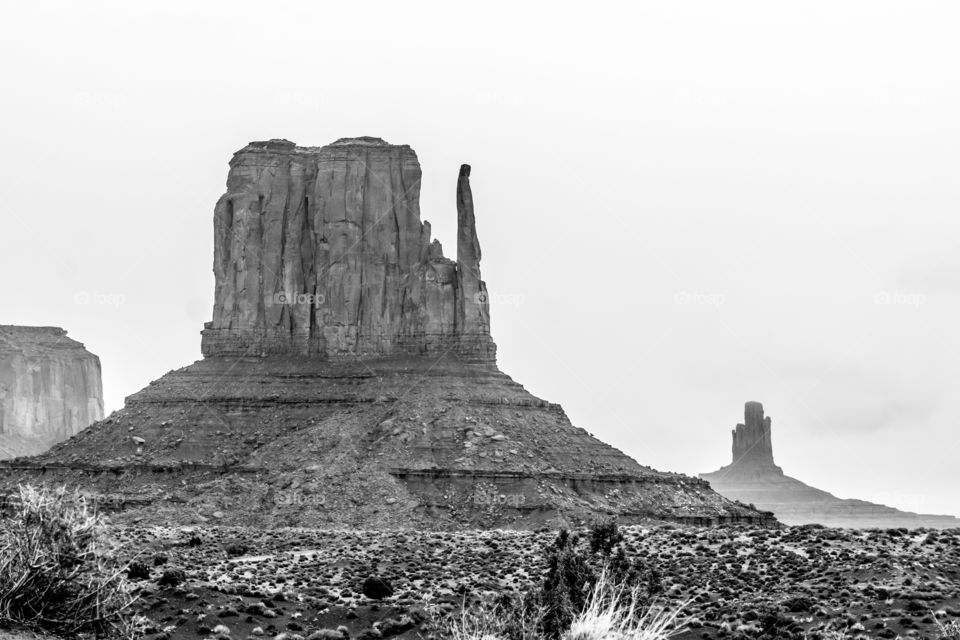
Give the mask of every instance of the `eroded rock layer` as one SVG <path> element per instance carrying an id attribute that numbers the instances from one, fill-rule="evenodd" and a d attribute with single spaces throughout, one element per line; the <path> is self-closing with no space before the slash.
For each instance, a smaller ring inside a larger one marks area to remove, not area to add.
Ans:
<path id="1" fill-rule="evenodd" d="M 61 328 L 0 325 L 0 459 L 38 453 L 78 432 L 104 416 L 100 361 L 96 356 L 88 352 L 82 344 L 67 337 L 67 332 Z"/>
<path id="2" fill-rule="evenodd" d="M 771 523 L 770 517 L 721 498 L 698 479 L 654 471 L 572 425 L 560 406 L 536 398 L 491 364 L 466 363 L 454 354 L 332 363 L 312 358 L 209 358 L 164 376 L 128 399 L 124 408 L 47 453 L 28 461 L 10 477 L 41 468 L 61 480 L 61 470 L 81 487 L 91 483 L 120 502 L 139 505 L 136 518 L 164 517 L 170 509 L 195 522 L 220 512 L 225 521 L 323 525 L 538 525 L 559 518 L 588 521 L 599 514 L 619 514 L 623 521 L 653 519 L 703 523 L 733 522 Z"/>
<path id="3" fill-rule="evenodd" d="M 789 525 L 818 524 L 835 527 L 868 528 L 872 527 L 951 528 L 960 526 L 960 519 L 951 516 L 919 514 L 901 511 L 887 506 L 854 499 L 842 499 L 784 474 L 781 468 L 774 464 L 771 440 L 771 419 L 764 416 L 762 404 L 748 401 L 745 408 L 745 424 L 738 424 L 733 433 L 733 458 L 731 464 L 711 473 L 701 474 L 701 478 L 708 481 L 713 488 L 727 498 L 754 505 L 762 510 L 773 512 L 779 521 Z"/>
<path id="4" fill-rule="evenodd" d="M 127 517 L 147 522 L 218 520 L 245 524 L 384 527 L 529 526 L 584 521 L 616 514 L 623 522 L 661 520 L 689 522 L 775 524 L 771 515 L 725 500 L 699 479 L 654 471 L 572 425 L 560 407 L 534 397 L 496 367 L 485 285 L 478 270 L 481 256 L 468 165 L 461 166 L 455 194 L 458 219 L 457 262 L 445 258 L 419 213 L 420 168 L 413 150 L 374 138 L 353 138 L 319 148 L 301 148 L 283 140 L 250 144 L 233 157 L 226 193 L 215 206 L 215 305 L 212 322 L 203 330 L 203 361 L 167 374 L 127 400 L 124 408 L 44 455 L 9 463 L 0 481 L 10 486 L 26 477 L 49 483 L 64 482 L 94 491 Z"/>

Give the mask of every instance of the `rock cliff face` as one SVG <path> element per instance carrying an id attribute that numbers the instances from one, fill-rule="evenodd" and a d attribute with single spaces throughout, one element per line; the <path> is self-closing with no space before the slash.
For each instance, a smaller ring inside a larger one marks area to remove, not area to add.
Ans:
<path id="1" fill-rule="evenodd" d="M 951 516 L 916 514 L 856 499 L 842 499 L 784 474 L 781 468 L 774 464 L 771 435 L 771 419 L 764 416 L 763 406 L 758 402 L 747 402 L 745 408 L 745 423 L 737 425 L 733 433 L 733 456 L 731 464 L 711 473 L 701 474 L 701 478 L 710 482 L 711 486 L 723 496 L 773 512 L 779 521 L 787 525 L 820 524 L 827 526 L 861 528 L 878 527 L 923 527 L 950 528 L 960 526 L 960 519 Z"/>
<path id="2" fill-rule="evenodd" d="M 44 455 L 7 464 L 0 487 L 28 477 L 72 483 L 112 495 L 111 504 L 134 505 L 129 517 L 162 522 L 214 518 L 241 524 L 379 527 L 537 526 L 618 515 L 622 522 L 664 520 L 698 523 L 775 523 L 771 516 L 724 499 L 699 479 L 652 470 L 571 424 L 561 407 L 535 397 L 496 367 L 485 285 L 478 270 L 481 257 L 468 164 L 461 167 L 456 185 L 457 261 L 446 259 L 419 212 L 420 168 L 413 150 L 374 138 L 351 138 L 320 148 L 302 148 L 285 141 L 252 143 L 233 156 L 226 192 L 215 208 L 215 305 L 212 320 L 202 332 L 204 360 L 166 375 L 127 399 L 124 408 Z"/>
<path id="3" fill-rule="evenodd" d="M 419 199 L 421 168 L 411 147 L 391 145 L 378 138 L 349 138 L 318 148 L 297 146 L 285 140 L 252 143 L 239 151 L 231 162 L 226 191 L 215 208 L 215 303 L 213 319 L 203 332 L 202 351 L 205 356 L 298 355 L 331 359 L 452 352 L 476 361 L 493 362 L 496 348 L 490 337 L 486 290 L 479 273 L 480 251 L 476 233 L 468 166 L 461 168 L 457 191 L 458 229 L 458 262 L 445 258 L 439 242 L 431 239 L 431 225 L 420 220 Z"/>
<path id="4" fill-rule="evenodd" d="M 54 327 L 33 327 L 0 325 L 0 458 L 8 458 L 40 452 L 80 431 L 104 416 L 100 362 L 96 356 L 88 352 L 82 344 L 66 337 L 66 330 Z"/>
<path id="5" fill-rule="evenodd" d="M 733 433 L 732 464 L 743 467 L 760 468 L 769 467 L 779 469 L 774 462 L 772 450 L 771 427 L 771 418 L 765 417 L 762 404 L 758 402 L 747 402 L 745 406 L 745 422 L 737 425 Z"/>

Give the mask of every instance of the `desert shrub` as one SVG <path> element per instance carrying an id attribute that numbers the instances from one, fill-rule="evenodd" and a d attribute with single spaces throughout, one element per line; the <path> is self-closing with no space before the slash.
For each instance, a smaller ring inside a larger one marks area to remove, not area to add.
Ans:
<path id="1" fill-rule="evenodd" d="M 485 599 L 463 606 L 460 610 L 444 614 L 435 609 L 431 611 L 432 620 L 429 626 L 434 637 L 446 640 L 540 640 L 541 611 L 526 598 L 518 598 L 502 597 L 495 600 Z"/>
<path id="2" fill-rule="evenodd" d="M 186 575 L 183 570 L 174 568 L 174 569 L 165 570 L 157 581 L 157 584 L 162 587 L 175 587 L 186 581 Z"/>
<path id="3" fill-rule="evenodd" d="M 637 559 L 629 559 L 621 543 L 624 539 L 615 522 L 595 523 L 589 533 L 589 553 L 576 535 L 571 535 L 565 530 L 560 531 L 555 542 L 547 551 L 547 571 L 541 590 L 531 596 L 539 604 L 542 611 L 541 627 L 544 638 L 554 640 L 560 637 L 596 598 L 598 585 L 604 586 L 603 596 L 620 598 L 615 604 L 619 611 L 647 606 L 662 589 L 662 577 L 655 567 L 647 566 Z"/>
<path id="4" fill-rule="evenodd" d="M 798 623 L 791 617 L 785 614 L 777 607 L 770 605 L 762 607 L 759 616 L 759 632 L 757 637 L 767 640 L 789 640 L 800 637 L 802 629 Z"/>
<path id="5" fill-rule="evenodd" d="M 362 584 L 361 592 L 370 599 L 380 600 L 394 595 L 394 589 L 388 580 L 378 576 L 371 576 L 366 578 Z"/>
<path id="6" fill-rule="evenodd" d="M 652 608 L 642 610 L 642 593 L 625 594 L 622 586 L 614 584 L 603 571 L 596 579 L 593 587 L 588 593 L 583 607 L 556 636 L 560 640 L 664 640 L 683 631 L 679 624 L 680 608 L 674 611 Z M 431 627 L 433 637 L 454 640 L 542 640 L 548 636 L 544 629 L 545 610 L 537 606 L 532 597 L 528 596 L 503 596 L 494 601 L 482 600 L 459 610 L 437 617 Z"/>
<path id="7" fill-rule="evenodd" d="M 504 594 L 492 601 L 484 601 L 463 607 L 457 612 L 433 617 L 435 637 L 459 640 L 574 640 L 642 638 L 652 640 L 666 637 L 667 628 L 675 621 L 676 614 L 667 615 L 652 609 L 650 602 L 663 589 L 661 575 L 656 569 L 628 556 L 622 544 L 624 537 L 614 522 L 595 523 L 584 538 L 560 529 L 554 542 L 545 549 L 546 570 L 542 582 L 529 592 L 521 594 Z"/>
<path id="8" fill-rule="evenodd" d="M 806 596 L 796 596 L 786 600 L 782 603 L 785 610 L 789 612 L 809 612 L 813 610 L 815 606 L 814 600 Z"/>
<path id="9" fill-rule="evenodd" d="M 886 600 L 891 597 L 891 593 L 889 589 L 882 587 L 875 587 L 873 592 L 875 596 L 878 600 Z"/>
<path id="10" fill-rule="evenodd" d="M 952 621 L 948 623 L 937 622 L 940 640 L 960 640 L 960 622 Z"/>
<path id="11" fill-rule="evenodd" d="M 655 597 L 663 591 L 662 575 L 656 567 L 648 565 L 636 558 L 629 559 L 623 547 L 618 547 L 605 563 L 605 569 L 609 576 L 612 583 L 622 587 L 629 592 L 631 597 L 640 597 L 643 604 L 650 604 Z"/>
<path id="12" fill-rule="evenodd" d="M 907 602 L 906 607 L 906 611 L 916 614 L 928 612 L 929 608 L 926 604 L 919 600 L 915 599 L 912 599 Z"/>
<path id="13" fill-rule="evenodd" d="M 68 495 L 64 489 L 51 490 L 22 486 L 19 491 L 19 499 L 0 524 L 0 623 L 38 628 L 64 635 L 91 632 L 101 635 L 126 635 L 132 628 L 133 616 L 128 612 L 135 599 L 125 575 L 126 567 L 114 559 L 103 531 L 103 520 L 82 495 Z"/>
<path id="14" fill-rule="evenodd" d="M 592 553 L 600 553 L 605 556 L 609 556 L 616 545 L 623 541 L 623 534 L 619 531 L 618 526 L 614 520 L 595 522 L 590 529 L 590 548 Z"/>
<path id="15" fill-rule="evenodd" d="M 127 577 L 133 580 L 142 580 L 149 579 L 150 575 L 150 570 L 146 565 L 137 561 L 135 561 L 130 563 L 127 569 Z"/>
<path id="16" fill-rule="evenodd" d="M 234 557 L 241 556 L 247 553 L 249 548 L 245 543 L 237 541 L 226 544 L 225 551 L 229 557 Z"/>
<path id="17" fill-rule="evenodd" d="M 547 572 L 540 593 L 536 595 L 542 604 L 543 612 L 542 629 L 547 639 L 556 639 L 569 627 L 575 616 L 584 610 L 591 592 L 596 584 L 596 575 L 587 555 L 580 545 L 578 536 L 569 534 L 566 530 L 561 530 L 553 545 L 547 551 Z"/>

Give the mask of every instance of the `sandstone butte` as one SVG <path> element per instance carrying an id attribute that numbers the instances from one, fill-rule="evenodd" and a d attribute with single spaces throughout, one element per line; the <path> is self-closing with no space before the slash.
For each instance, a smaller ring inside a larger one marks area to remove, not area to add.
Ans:
<path id="1" fill-rule="evenodd" d="M 87 351 L 82 344 L 67 337 L 67 332 L 62 328 L 0 325 L 0 459 L 39 453 L 79 432 L 104 416 L 100 361 L 97 356 Z"/>
<path id="2" fill-rule="evenodd" d="M 535 397 L 497 368 L 470 182 L 470 166 L 462 165 L 456 182 L 457 260 L 447 258 L 418 209 L 421 171 L 415 151 L 374 138 L 345 138 L 323 147 L 299 147 L 285 139 L 251 143 L 233 155 L 225 193 L 216 204 L 214 218 L 215 301 L 212 320 L 202 329 L 202 361 L 166 374 L 126 400 L 125 407 L 42 455 L 11 461 L 0 473 L 8 489 L 23 479 L 72 485 L 94 494 L 122 521 L 366 527 L 530 527 L 616 516 L 623 522 L 657 521 L 776 524 L 771 515 L 724 499 L 700 479 L 654 471 L 571 424 L 561 407 Z"/>
<path id="3" fill-rule="evenodd" d="M 842 499 L 784 474 L 783 470 L 775 464 L 772 449 L 772 426 L 770 417 L 765 417 L 762 403 L 748 401 L 745 406 L 745 421 L 733 430 L 732 463 L 714 472 L 701 474 L 701 478 L 708 480 L 713 488 L 726 497 L 772 512 L 780 522 L 789 525 L 818 524 L 833 527 L 866 528 L 952 528 L 960 526 L 960 519 L 947 515 L 928 515 L 901 511 L 894 508 L 857 499 Z"/>

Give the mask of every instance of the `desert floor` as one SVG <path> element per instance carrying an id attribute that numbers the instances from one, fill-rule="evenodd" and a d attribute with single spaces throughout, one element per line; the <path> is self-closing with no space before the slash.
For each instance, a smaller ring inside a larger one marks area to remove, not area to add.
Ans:
<path id="1" fill-rule="evenodd" d="M 143 528 L 115 528 L 122 555 L 147 565 L 151 576 L 136 581 L 141 594 L 138 609 L 153 622 L 151 637 L 192 638 L 210 634 L 219 624 L 229 627 L 232 639 L 285 633 L 306 637 L 318 630 L 347 626 L 351 636 L 417 638 L 428 611 L 455 609 L 470 599 L 527 589 L 541 580 L 544 570 L 542 549 L 555 539 L 556 531 L 392 532 L 285 529 L 265 531 L 231 527 Z M 960 531 L 845 530 L 799 527 L 776 530 L 741 527 L 703 528 L 667 526 L 622 528 L 627 552 L 660 568 L 664 589 L 657 603 L 672 607 L 685 603 L 688 625 L 684 638 L 721 638 L 753 635 L 758 611 L 766 604 L 777 604 L 811 637 L 829 629 L 845 629 L 848 636 L 938 638 L 936 622 L 960 620 Z M 394 595 L 377 601 L 362 594 L 363 581 L 371 575 L 385 578 L 394 588 Z"/>

